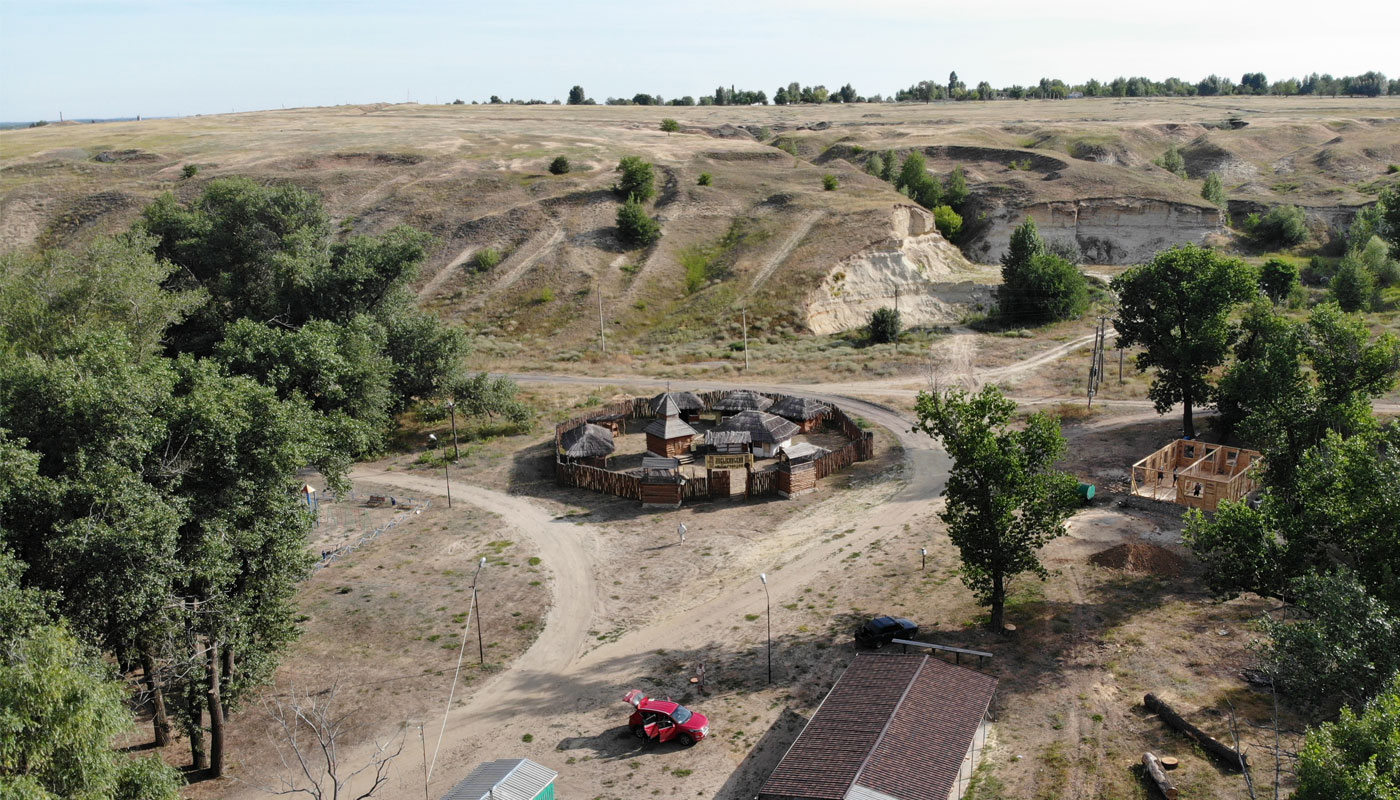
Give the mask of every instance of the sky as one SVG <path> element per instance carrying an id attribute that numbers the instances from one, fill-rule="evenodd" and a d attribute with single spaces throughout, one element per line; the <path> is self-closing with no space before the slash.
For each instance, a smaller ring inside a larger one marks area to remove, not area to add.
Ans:
<path id="1" fill-rule="evenodd" d="M 954 69 L 970 87 L 983 79 L 998 87 L 1058 77 L 1071 84 L 1123 75 L 1196 80 L 1214 72 L 1238 80 L 1244 72 L 1262 71 L 1272 80 L 1318 72 L 1343 75 L 1375 70 L 1400 76 L 1400 0 L 1337 0 L 1333 2 L 1194 0 L 1154 3 L 1114 0 L 944 2 L 940 0 L 716 0 L 683 3 L 664 0 L 27 0 L 0 0 L 0 121 L 183 115 L 349 103 L 485 101 L 491 96 L 564 100 L 575 83 L 598 100 L 644 92 L 671 97 L 712 93 L 717 85 L 773 91 L 792 81 L 835 88 L 850 81 L 860 94 L 889 93 L 927 78 L 943 83 Z"/>

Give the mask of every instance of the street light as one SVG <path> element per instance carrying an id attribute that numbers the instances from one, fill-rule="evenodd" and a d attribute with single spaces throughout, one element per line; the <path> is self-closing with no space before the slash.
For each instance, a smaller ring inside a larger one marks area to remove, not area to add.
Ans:
<path id="1" fill-rule="evenodd" d="M 771 627 L 771 599 L 769 593 L 766 573 L 760 573 L 760 580 L 763 585 L 765 594 L 767 618 L 767 671 L 768 683 L 772 685 L 772 650 Z"/>
<path id="2" fill-rule="evenodd" d="M 920 548 L 921 558 L 921 571 L 926 570 L 926 564 L 927 548 Z"/>
<path id="3" fill-rule="evenodd" d="M 487 560 L 484 555 L 480 560 L 475 574 L 474 575 L 472 587 L 472 601 L 476 612 L 476 616 L 479 651 L 479 663 L 484 666 L 484 649 L 481 625 L 481 610 L 478 602 L 477 589 L 478 578 L 482 569 L 485 565 Z"/>
<path id="4" fill-rule="evenodd" d="M 455 421 L 455 403 L 454 399 L 450 398 L 446 401 L 446 405 L 450 413 L 451 418 L 454 452 L 454 461 L 459 460 L 459 456 L 457 432 Z"/>

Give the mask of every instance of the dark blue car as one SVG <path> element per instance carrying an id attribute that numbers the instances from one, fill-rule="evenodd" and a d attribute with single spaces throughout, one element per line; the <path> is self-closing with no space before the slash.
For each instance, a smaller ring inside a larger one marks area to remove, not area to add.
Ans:
<path id="1" fill-rule="evenodd" d="M 865 623 L 855 632 L 855 640 L 858 645 L 877 648 L 890 643 L 896 638 L 905 639 L 911 639 L 918 634 L 919 626 L 911 620 L 886 616 L 879 616 Z"/>

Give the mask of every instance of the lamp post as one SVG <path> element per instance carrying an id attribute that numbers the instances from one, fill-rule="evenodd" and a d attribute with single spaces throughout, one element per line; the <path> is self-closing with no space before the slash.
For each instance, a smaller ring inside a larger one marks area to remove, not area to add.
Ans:
<path id="1" fill-rule="evenodd" d="M 480 560 L 475 574 L 474 575 L 472 587 L 472 601 L 475 608 L 478 638 L 479 652 L 479 664 L 484 666 L 484 648 L 481 625 L 481 611 L 478 600 L 477 589 L 478 578 L 482 569 L 485 565 L 487 560 L 484 555 Z"/>
<path id="2" fill-rule="evenodd" d="M 446 405 L 449 410 L 451 417 L 451 422 L 454 450 L 454 461 L 459 460 L 459 455 L 457 431 L 455 421 L 455 403 L 454 399 L 450 398 L 446 401 Z"/>
<path id="3" fill-rule="evenodd" d="M 769 594 L 767 578 L 766 573 L 760 573 L 760 580 L 764 587 L 766 606 L 767 628 L 767 673 L 768 683 L 772 685 L 772 651 L 771 628 L 771 598 Z"/>
<path id="4" fill-rule="evenodd" d="M 921 571 L 926 571 L 926 564 L 927 548 L 920 548 L 921 558 Z"/>
<path id="5" fill-rule="evenodd" d="M 450 470 L 448 465 L 444 463 L 444 469 L 446 484 L 447 506 L 450 510 L 452 507 L 452 502 L 450 488 Z"/>

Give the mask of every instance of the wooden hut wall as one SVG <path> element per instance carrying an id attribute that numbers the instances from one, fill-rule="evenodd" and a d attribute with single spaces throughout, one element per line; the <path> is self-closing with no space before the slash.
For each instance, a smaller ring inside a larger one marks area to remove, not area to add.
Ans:
<path id="1" fill-rule="evenodd" d="M 653 434 L 647 433 L 646 438 L 646 446 L 648 451 L 658 456 L 673 458 L 684 456 L 690 452 L 690 445 L 692 437 L 683 437 L 675 439 L 667 440 Z"/>
<path id="2" fill-rule="evenodd" d="M 803 463 L 782 465 L 778 470 L 778 491 L 780 495 L 792 496 L 816 490 L 817 470 L 815 460 Z"/>

